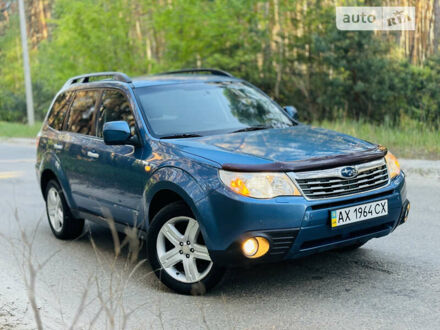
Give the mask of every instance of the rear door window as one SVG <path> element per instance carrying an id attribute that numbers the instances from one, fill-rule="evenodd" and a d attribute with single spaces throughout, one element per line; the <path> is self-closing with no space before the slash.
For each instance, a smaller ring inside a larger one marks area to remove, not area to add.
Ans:
<path id="1" fill-rule="evenodd" d="M 94 114 L 97 101 L 99 95 L 99 91 L 95 90 L 83 90 L 78 92 L 77 91 L 70 110 L 67 130 L 76 133 L 87 135 L 92 135 L 94 126 Z"/>
<path id="2" fill-rule="evenodd" d="M 132 112 L 129 101 L 125 94 L 121 91 L 117 90 L 109 89 L 104 91 L 101 100 L 101 104 L 97 115 L 98 117 L 97 122 L 96 135 L 101 138 L 103 137 L 103 127 L 106 122 L 115 121 L 126 121 L 129 125 L 133 136 L 135 133 L 135 119 Z"/>
<path id="3" fill-rule="evenodd" d="M 71 93 L 68 92 L 58 95 L 50 111 L 47 121 L 48 125 L 53 128 L 60 131 L 63 129 L 63 125 L 66 114 L 68 109 L 68 105 L 70 104 Z"/>

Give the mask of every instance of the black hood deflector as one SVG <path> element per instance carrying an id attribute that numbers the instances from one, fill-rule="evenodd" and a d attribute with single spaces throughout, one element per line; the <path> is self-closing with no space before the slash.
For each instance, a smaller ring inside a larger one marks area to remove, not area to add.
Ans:
<path id="1" fill-rule="evenodd" d="M 222 165 L 222 169 L 229 171 L 252 172 L 285 172 L 294 171 L 299 172 L 304 171 L 321 170 L 346 165 L 354 165 L 376 160 L 384 157 L 387 152 L 386 148 L 378 145 L 376 147 L 360 152 L 338 155 L 334 155 L 322 157 L 311 158 L 303 160 L 288 162 L 275 162 L 264 164 L 238 164 L 226 163 Z"/>

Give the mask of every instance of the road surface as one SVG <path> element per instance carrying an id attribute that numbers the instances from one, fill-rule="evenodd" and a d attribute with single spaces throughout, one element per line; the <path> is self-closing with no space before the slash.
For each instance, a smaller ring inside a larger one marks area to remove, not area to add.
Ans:
<path id="1" fill-rule="evenodd" d="M 129 278 L 135 264 L 130 262 L 125 249 L 120 257 L 115 260 L 112 234 L 107 228 L 89 224 L 95 248 L 87 235 L 73 242 L 66 242 L 55 239 L 47 223 L 43 201 L 36 180 L 34 166 L 35 146 L 31 143 L 4 142 L 0 143 L 0 297 L 0 328 L 35 328 L 34 316 L 27 296 L 24 275 L 29 279 L 28 261 L 37 266 L 51 256 L 42 269 L 37 271 L 35 292 L 37 308 L 45 329 L 74 328 L 128 328 L 200 329 L 335 328 L 431 329 L 440 327 L 440 162 L 402 161 L 404 167 L 408 168 L 408 195 L 412 203 L 409 221 L 387 237 L 373 240 L 357 251 L 346 253 L 329 252 L 295 261 L 230 271 L 221 286 L 204 296 L 189 297 L 175 294 L 162 286 L 152 273 L 148 262 L 142 263 Z M 20 225 L 29 240 L 33 239 L 32 250 L 24 250 L 23 239 L 20 235 Z M 138 258 L 146 258 L 143 249 Z"/>

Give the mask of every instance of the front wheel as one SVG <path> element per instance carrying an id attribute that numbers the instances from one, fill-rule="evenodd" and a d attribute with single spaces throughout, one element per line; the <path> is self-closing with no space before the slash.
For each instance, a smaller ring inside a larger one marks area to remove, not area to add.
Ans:
<path id="1" fill-rule="evenodd" d="M 176 202 L 165 207 L 154 217 L 148 233 L 148 254 L 150 262 L 158 278 L 168 287 L 177 292 L 184 294 L 202 294 L 217 284 L 221 279 L 225 269 L 216 266 L 211 259 L 207 248 L 203 239 L 199 224 L 190 211 L 182 202 Z"/>

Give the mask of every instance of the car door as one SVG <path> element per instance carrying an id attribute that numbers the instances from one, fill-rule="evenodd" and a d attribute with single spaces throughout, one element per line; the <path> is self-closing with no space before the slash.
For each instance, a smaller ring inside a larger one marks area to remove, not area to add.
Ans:
<path id="1" fill-rule="evenodd" d="M 92 142 L 96 139 L 94 122 L 95 111 L 100 94 L 100 90 L 95 89 L 89 90 L 79 90 L 75 92 L 65 125 L 64 132 L 60 135 L 60 139 L 59 143 L 62 148 L 62 152 L 60 153 L 61 163 L 72 193 L 72 197 L 78 209 L 95 212 L 100 207 L 91 197 L 91 192 L 89 178 L 94 175 L 93 170 L 90 164 L 96 161 L 93 153 Z"/>
<path id="2" fill-rule="evenodd" d="M 131 225 L 137 225 L 137 220 L 142 204 L 142 197 L 146 179 L 145 165 L 142 159 L 143 150 L 141 146 L 125 145 L 105 145 L 103 138 L 103 127 L 106 122 L 115 121 L 126 121 L 129 125 L 133 135 L 138 134 L 137 124 L 128 97 L 121 89 L 103 89 L 101 100 L 96 116 L 96 138 L 90 145 L 96 154 L 96 159 L 88 170 L 93 172 L 93 176 L 89 178 L 91 195 L 101 204 L 100 215 L 107 218 L 112 217 L 115 221 Z"/>

